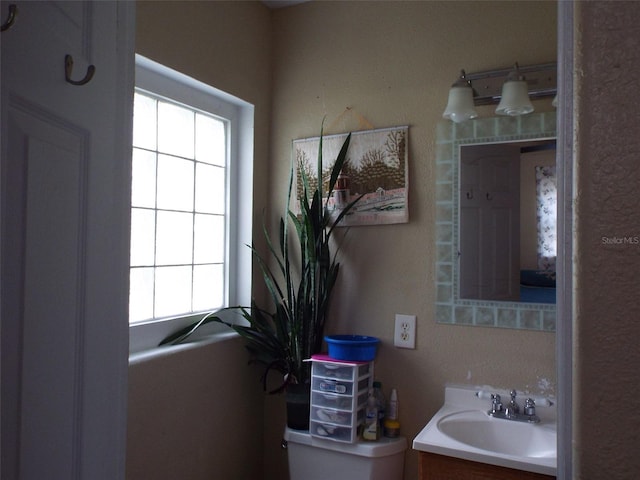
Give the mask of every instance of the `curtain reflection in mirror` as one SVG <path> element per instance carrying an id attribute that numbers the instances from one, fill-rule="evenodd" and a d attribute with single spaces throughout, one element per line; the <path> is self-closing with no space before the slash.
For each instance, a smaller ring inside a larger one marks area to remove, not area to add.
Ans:
<path id="1" fill-rule="evenodd" d="M 556 264 L 556 251 L 557 241 L 556 236 L 557 216 L 557 188 L 556 165 L 551 166 L 536 166 L 537 223 L 538 241 L 538 269 L 555 278 Z"/>

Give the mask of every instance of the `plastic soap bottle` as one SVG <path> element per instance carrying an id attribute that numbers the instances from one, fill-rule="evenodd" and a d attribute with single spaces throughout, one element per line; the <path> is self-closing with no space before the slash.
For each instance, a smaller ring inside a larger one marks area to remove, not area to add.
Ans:
<path id="1" fill-rule="evenodd" d="M 384 435 L 387 437 L 394 438 L 399 436 L 400 426 L 398 418 L 398 397 L 396 389 L 392 389 L 389 401 L 389 406 L 387 412 L 387 416 L 384 422 Z"/>
<path id="2" fill-rule="evenodd" d="M 389 401 L 389 406 L 387 418 L 394 420 L 398 420 L 398 400 L 397 389 L 392 389 Z"/>
<path id="3" fill-rule="evenodd" d="M 374 396 L 376 400 L 378 411 L 378 417 L 381 431 L 384 424 L 385 415 L 386 407 L 386 400 L 384 394 L 382 390 L 382 383 L 379 381 L 373 381 L 373 390 Z"/>
<path id="4" fill-rule="evenodd" d="M 368 441 L 377 441 L 380 437 L 380 427 L 377 404 L 373 389 L 370 389 L 365 410 L 365 421 L 362 436 L 363 440 Z"/>

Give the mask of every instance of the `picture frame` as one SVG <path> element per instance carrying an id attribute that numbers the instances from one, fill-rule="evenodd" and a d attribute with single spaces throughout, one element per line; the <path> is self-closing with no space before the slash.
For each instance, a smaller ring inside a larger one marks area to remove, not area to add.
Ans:
<path id="1" fill-rule="evenodd" d="M 408 125 L 387 128 L 353 132 L 351 138 L 346 162 L 336 183 L 333 195 L 328 201 L 329 211 L 337 215 L 340 209 L 359 196 L 363 196 L 339 225 L 344 226 L 373 225 L 407 223 L 409 218 L 408 211 Z M 294 190 L 296 208 L 299 212 L 299 199 L 303 193 L 303 187 L 301 171 L 305 171 L 313 192 L 317 181 L 317 160 L 320 137 L 293 140 L 293 158 L 296 170 Z M 323 181 L 328 185 L 331 168 L 348 133 L 323 136 L 322 141 Z"/>

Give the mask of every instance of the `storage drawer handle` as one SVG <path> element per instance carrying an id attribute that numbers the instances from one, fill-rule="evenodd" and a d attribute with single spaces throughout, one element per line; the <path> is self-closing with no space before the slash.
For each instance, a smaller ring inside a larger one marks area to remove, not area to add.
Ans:
<path id="1" fill-rule="evenodd" d="M 325 392 L 339 393 L 343 394 L 346 393 L 346 386 L 332 382 L 328 381 L 324 381 L 320 383 L 320 389 Z"/>

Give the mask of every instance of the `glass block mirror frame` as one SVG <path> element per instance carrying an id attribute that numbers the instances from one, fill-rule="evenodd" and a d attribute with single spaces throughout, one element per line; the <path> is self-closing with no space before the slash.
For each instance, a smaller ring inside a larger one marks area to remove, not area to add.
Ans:
<path id="1" fill-rule="evenodd" d="M 554 332 L 556 327 L 556 306 L 549 304 L 527 304 L 523 303 L 460 299 L 458 285 L 458 245 L 459 225 L 458 221 L 459 193 L 459 158 L 461 145 L 499 143 L 556 137 L 556 112 L 544 112 L 516 117 L 494 117 L 478 119 L 457 124 L 446 121 L 438 122 L 436 139 L 436 309 L 436 322 L 445 324 L 521 329 Z"/>

